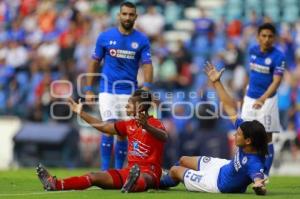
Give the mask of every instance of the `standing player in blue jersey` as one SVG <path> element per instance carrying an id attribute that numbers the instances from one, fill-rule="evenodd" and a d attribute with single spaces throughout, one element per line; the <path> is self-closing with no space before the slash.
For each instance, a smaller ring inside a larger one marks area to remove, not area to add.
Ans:
<path id="1" fill-rule="evenodd" d="M 146 36 L 133 28 L 137 15 L 135 5 L 129 2 L 125 2 L 120 5 L 120 13 L 118 14 L 119 22 L 118 27 L 111 28 L 101 33 L 98 37 L 94 53 L 92 56 L 93 60 L 88 70 L 89 75 L 87 79 L 87 84 L 84 88 L 87 102 L 91 102 L 94 95 L 92 88 L 94 74 L 102 61 L 103 60 L 102 72 L 100 76 L 99 109 L 101 117 L 103 121 L 112 121 L 120 119 L 128 119 L 125 112 L 125 106 L 130 96 L 137 88 L 137 75 L 140 64 L 143 68 L 144 74 L 144 82 L 142 90 L 148 90 L 152 87 L 153 71 L 150 49 L 150 42 Z M 114 140 L 113 136 L 102 136 L 100 149 L 101 161 L 101 169 L 105 170 L 109 169 L 113 146 Z M 127 152 L 127 139 L 119 136 L 118 137 L 115 148 L 115 168 L 118 169 L 122 168 Z"/>
<path id="2" fill-rule="evenodd" d="M 204 156 L 194 156 L 190 157 L 186 156 L 181 157 L 179 163 L 171 168 L 168 175 L 165 175 L 161 178 L 160 187 L 174 186 L 178 184 L 178 182 L 183 182 L 187 190 L 191 191 L 220 193 L 244 193 L 246 190 L 249 184 L 253 183 L 252 187 L 257 195 L 265 195 L 266 191 L 264 175 L 264 168 L 265 156 L 267 153 L 267 134 L 263 125 L 256 120 L 250 121 L 244 121 L 241 119 L 237 118 L 236 105 L 233 99 L 228 95 L 220 81 L 220 79 L 222 72 L 218 72 L 212 64 L 208 63 L 206 70 L 207 75 L 215 88 L 219 96 L 223 106 L 228 115 L 237 128 L 235 135 L 235 142 L 238 148 L 233 159 L 229 160 Z"/>
<path id="3" fill-rule="evenodd" d="M 265 164 L 265 174 L 268 175 L 272 165 L 274 153 L 274 150 L 272 142 L 272 133 L 279 133 L 280 129 L 279 112 L 276 92 L 281 82 L 286 63 L 284 55 L 277 49 L 273 45 L 275 41 L 276 31 L 275 27 L 269 23 L 265 23 L 258 28 L 258 33 L 257 38 L 258 44 L 250 49 L 249 78 L 249 82 L 242 109 L 241 118 L 246 121 L 255 119 L 262 123 L 268 133 L 268 154 Z"/>

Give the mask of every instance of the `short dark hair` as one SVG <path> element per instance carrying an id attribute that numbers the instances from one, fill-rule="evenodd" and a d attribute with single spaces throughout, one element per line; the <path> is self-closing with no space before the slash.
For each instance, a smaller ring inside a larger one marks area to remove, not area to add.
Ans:
<path id="1" fill-rule="evenodd" d="M 262 30 L 266 29 L 271 31 L 275 36 L 276 34 L 276 29 L 274 25 L 270 23 L 265 23 L 261 25 L 258 27 L 258 34 L 260 34 Z"/>
<path id="2" fill-rule="evenodd" d="M 138 100 L 140 104 L 141 102 L 144 107 L 143 106 L 143 110 L 147 111 L 151 106 L 152 100 L 152 96 L 150 92 L 142 89 L 138 89 L 131 95 L 134 97 L 138 97 Z"/>
<path id="3" fill-rule="evenodd" d="M 123 6 L 136 9 L 136 5 L 134 3 L 127 1 L 126 1 L 120 4 L 120 12 Z"/>
<path id="4" fill-rule="evenodd" d="M 245 139 L 250 138 L 252 145 L 257 151 L 259 155 L 264 156 L 268 154 L 268 142 L 267 135 L 266 131 L 264 127 L 259 121 L 255 120 L 251 121 L 247 121 L 243 122 L 240 126 L 240 128 L 242 131 Z"/>

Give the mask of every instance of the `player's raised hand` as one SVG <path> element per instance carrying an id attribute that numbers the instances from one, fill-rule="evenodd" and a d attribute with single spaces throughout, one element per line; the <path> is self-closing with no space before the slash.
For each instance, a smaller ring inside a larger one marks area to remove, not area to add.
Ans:
<path id="1" fill-rule="evenodd" d="M 70 103 L 71 110 L 76 113 L 79 114 L 80 114 L 82 110 L 82 106 L 81 99 L 78 100 L 78 103 L 75 102 L 72 98 L 68 98 L 68 102 Z"/>
<path id="2" fill-rule="evenodd" d="M 217 71 L 216 67 L 212 64 L 209 62 L 206 63 L 205 71 L 208 77 L 213 83 L 220 80 L 220 78 L 225 69 L 224 68 L 219 71 Z"/>
<path id="3" fill-rule="evenodd" d="M 139 125 L 143 127 L 144 128 L 146 128 L 148 124 L 147 121 L 147 117 L 144 113 L 140 112 L 139 112 L 136 117 L 136 119 Z"/>

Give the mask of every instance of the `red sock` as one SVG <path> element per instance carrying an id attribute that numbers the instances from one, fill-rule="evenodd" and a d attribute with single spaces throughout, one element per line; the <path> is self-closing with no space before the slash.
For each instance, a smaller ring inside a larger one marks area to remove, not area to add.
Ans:
<path id="1" fill-rule="evenodd" d="M 91 180 L 89 176 L 87 175 L 83 175 L 85 176 L 73 177 L 67 178 L 65 179 L 57 180 L 56 186 L 57 188 L 57 190 L 80 190 L 88 188 L 92 186 Z"/>
<path id="2" fill-rule="evenodd" d="M 147 186 L 145 179 L 143 177 L 139 177 L 134 186 L 132 189 L 132 192 L 142 192 L 146 190 Z"/>

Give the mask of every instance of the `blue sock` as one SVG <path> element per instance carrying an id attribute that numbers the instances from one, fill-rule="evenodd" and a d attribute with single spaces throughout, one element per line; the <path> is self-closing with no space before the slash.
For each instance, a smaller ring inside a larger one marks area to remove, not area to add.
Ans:
<path id="1" fill-rule="evenodd" d="M 159 187 L 162 188 L 174 187 L 177 186 L 180 182 L 181 181 L 176 181 L 172 178 L 171 178 L 169 174 L 165 174 L 167 175 L 162 175 L 162 178 L 161 176 Z"/>
<path id="2" fill-rule="evenodd" d="M 115 148 L 115 167 L 116 169 L 120 169 L 124 167 L 123 166 L 125 160 L 127 156 L 127 144 L 128 144 L 127 140 L 122 140 L 124 141 L 117 140 Z"/>
<path id="3" fill-rule="evenodd" d="M 264 173 L 267 175 L 269 175 L 270 170 L 273 162 L 274 154 L 274 148 L 273 143 L 269 143 L 268 146 L 268 152 L 269 154 L 267 156 L 264 167 Z"/>
<path id="4" fill-rule="evenodd" d="M 112 152 L 113 146 L 114 138 L 115 137 L 111 136 L 102 135 L 101 146 L 100 145 L 101 165 L 101 170 L 108 170 L 110 168 L 110 164 Z"/>
<path id="5" fill-rule="evenodd" d="M 164 188 L 173 187 L 177 186 L 180 182 L 181 181 L 175 181 L 174 178 L 173 180 L 169 174 L 170 173 L 166 170 L 164 170 L 160 179 L 160 181 L 159 188 L 164 189 Z M 179 161 L 175 163 L 174 166 L 179 166 Z"/>

